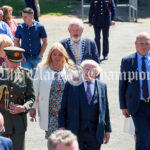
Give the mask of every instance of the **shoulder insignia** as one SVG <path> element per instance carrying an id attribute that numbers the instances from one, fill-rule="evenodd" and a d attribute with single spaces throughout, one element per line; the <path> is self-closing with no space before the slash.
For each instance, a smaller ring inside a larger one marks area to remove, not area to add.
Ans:
<path id="1" fill-rule="evenodd" d="M 30 69 L 26 68 L 20 66 L 20 68 L 19 66 L 20 70 L 21 70 L 30 71 L 28 70 Z"/>

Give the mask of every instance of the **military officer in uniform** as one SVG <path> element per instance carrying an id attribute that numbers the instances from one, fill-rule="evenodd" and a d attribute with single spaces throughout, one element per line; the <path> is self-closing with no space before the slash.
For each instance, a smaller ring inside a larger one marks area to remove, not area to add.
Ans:
<path id="1" fill-rule="evenodd" d="M 100 57 L 101 55 L 101 46 L 100 41 L 101 37 L 100 35 L 102 29 L 103 41 L 103 52 L 102 52 L 104 59 L 108 59 L 109 47 L 109 29 L 110 25 L 115 25 L 115 20 L 114 22 L 116 9 L 115 5 L 114 0 L 91 0 L 91 2 L 89 14 L 89 25 L 91 28 L 92 24 L 94 29 L 95 35 L 95 39 L 99 53 Z"/>
<path id="2" fill-rule="evenodd" d="M 3 136 L 12 138 L 13 144 L 13 150 L 24 150 L 25 130 L 26 132 L 27 124 L 27 117 L 26 115 L 28 111 L 32 106 L 35 99 L 32 80 L 30 73 L 27 69 L 20 67 L 20 63 L 22 60 L 22 54 L 24 51 L 24 49 L 16 47 L 5 47 L 4 50 L 6 54 L 5 63 L 1 66 L 0 71 L 0 112 L 2 112 L 4 119 L 5 132 Z"/>

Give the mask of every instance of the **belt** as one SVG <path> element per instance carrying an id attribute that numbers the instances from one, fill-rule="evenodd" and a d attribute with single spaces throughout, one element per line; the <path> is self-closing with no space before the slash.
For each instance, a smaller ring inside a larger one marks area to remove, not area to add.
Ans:
<path id="1" fill-rule="evenodd" d="M 145 100 L 141 100 L 141 102 L 150 103 L 150 99 L 143 99 Z"/>

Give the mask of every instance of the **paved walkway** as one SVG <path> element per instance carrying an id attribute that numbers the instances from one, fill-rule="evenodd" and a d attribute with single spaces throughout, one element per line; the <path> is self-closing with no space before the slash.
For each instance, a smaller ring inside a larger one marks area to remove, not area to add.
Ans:
<path id="1" fill-rule="evenodd" d="M 122 57 L 127 55 L 135 51 L 134 44 L 135 36 L 140 32 L 145 31 L 149 33 L 150 33 L 150 25 L 148 24 L 136 23 L 117 22 L 115 27 L 111 27 L 110 36 L 110 50 L 109 59 L 108 61 L 104 61 L 100 64 L 103 70 L 103 74 L 106 71 L 108 75 L 109 73 L 110 79 L 105 79 L 108 86 L 108 95 L 110 107 L 111 120 L 113 132 L 112 131 L 111 138 L 109 144 L 105 145 L 102 146 L 102 150 L 134 150 L 134 142 L 133 137 L 128 135 L 127 133 L 123 133 L 123 117 L 119 108 L 118 95 L 118 74 L 120 67 L 120 62 Z M 68 23 L 71 18 L 72 17 L 41 17 L 41 23 L 45 25 L 48 35 L 48 47 L 43 59 L 45 59 L 45 58 L 50 47 L 53 42 L 62 40 L 63 39 L 69 36 L 67 29 Z M 47 150 L 47 142 L 44 138 L 44 131 L 41 130 L 39 126 L 38 122 L 30 123 L 32 122 L 28 121 L 28 129 L 26 133 L 26 150 Z M 86 24 L 85 23 L 85 28 L 83 36 L 88 37 L 92 39 L 94 38 L 93 28 L 88 28 L 90 27 Z M 112 73 L 114 76 L 113 80 L 111 79 Z"/>

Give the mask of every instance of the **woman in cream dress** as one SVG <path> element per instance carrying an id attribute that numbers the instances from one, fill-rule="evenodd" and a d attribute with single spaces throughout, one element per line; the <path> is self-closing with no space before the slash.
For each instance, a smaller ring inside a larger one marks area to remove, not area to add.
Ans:
<path id="1" fill-rule="evenodd" d="M 51 48 L 48 54 L 48 56 L 46 62 L 43 62 L 39 64 L 34 78 L 34 88 L 35 92 L 36 100 L 33 106 L 33 109 L 30 110 L 30 115 L 33 119 L 34 118 L 36 113 L 36 108 L 38 108 L 39 115 L 40 121 L 39 119 L 41 129 L 45 130 L 46 134 L 45 133 L 46 140 L 51 134 L 51 133 L 58 129 L 58 111 L 59 111 L 62 98 L 63 91 L 66 81 L 66 68 L 70 65 L 69 60 L 69 58 L 65 49 L 60 43 L 54 43 Z"/>

